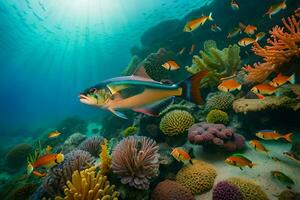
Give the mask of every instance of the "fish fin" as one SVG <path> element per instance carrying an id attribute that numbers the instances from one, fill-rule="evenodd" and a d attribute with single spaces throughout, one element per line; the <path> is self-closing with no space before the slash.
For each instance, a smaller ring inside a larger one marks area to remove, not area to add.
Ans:
<path id="1" fill-rule="evenodd" d="M 258 98 L 262 100 L 265 99 L 265 96 L 261 94 L 256 94 Z"/>
<path id="2" fill-rule="evenodd" d="M 193 164 L 192 159 L 190 159 L 189 162 L 192 166 Z"/>
<path id="3" fill-rule="evenodd" d="M 296 82 L 296 78 L 294 73 L 293 75 L 289 77 L 289 81 L 291 84 L 295 84 Z"/>
<path id="4" fill-rule="evenodd" d="M 111 108 L 107 109 L 117 116 L 124 119 L 128 119 L 126 115 L 122 113 Z"/>
<path id="5" fill-rule="evenodd" d="M 34 168 L 32 164 L 30 163 L 28 163 L 27 169 L 27 173 L 28 175 L 31 174 Z"/>
<path id="6" fill-rule="evenodd" d="M 110 85 L 108 84 L 107 86 L 111 93 L 112 94 L 114 94 L 120 91 L 121 90 L 125 89 L 129 87 L 128 85 Z"/>
<path id="7" fill-rule="evenodd" d="M 241 85 L 236 89 L 241 90 L 242 89 L 242 85 Z"/>
<path id="8" fill-rule="evenodd" d="M 132 75 L 136 76 L 141 77 L 152 80 L 150 76 L 147 74 L 145 69 L 144 66 L 139 66 L 141 67 L 137 67 L 137 68 L 133 73 Z"/>
<path id="9" fill-rule="evenodd" d="M 239 168 L 243 171 L 243 169 L 244 168 L 240 167 Z"/>
<path id="10" fill-rule="evenodd" d="M 195 74 L 186 80 L 179 84 L 183 89 L 182 96 L 182 97 L 190 101 L 192 101 L 198 104 L 203 104 L 204 102 L 201 96 L 200 89 L 201 80 L 208 75 L 209 71 L 208 70 L 205 70 L 201 71 L 196 74 Z"/>
<path id="11" fill-rule="evenodd" d="M 209 20 L 213 21 L 214 19 L 212 17 L 212 13 L 211 11 L 208 17 Z"/>
<path id="12" fill-rule="evenodd" d="M 288 134 L 284 134 L 283 138 L 287 140 L 288 142 L 292 142 L 291 135 L 292 137 L 293 133 L 286 133 Z"/>
<path id="13" fill-rule="evenodd" d="M 142 113 L 149 116 L 158 117 L 160 112 L 170 105 L 174 103 L 175 97 L 171 97 L 164 99 L 151 104 L 146 106 L 147 107 L 138 108 L 134 108 L 132 109 L 133 111 Z"/>

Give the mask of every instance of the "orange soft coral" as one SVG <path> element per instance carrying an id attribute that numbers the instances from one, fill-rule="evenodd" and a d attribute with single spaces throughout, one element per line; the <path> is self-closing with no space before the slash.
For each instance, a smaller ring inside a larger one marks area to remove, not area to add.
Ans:
<path id="1" fill-rule="evenodd" d="M 267 45 L 264 47 L 260 46 L 258 43 L 254 43 L 252 50 L 255 54 L 262 57 L 265 62 L 263 63 L 256 63 L 253 67 L 247 66 L 245 67 L 245 71 L 248 72 L 246 79 L 249 82 L 262 82 L 275 70 L 280 70 L 283 64 L 287 63 L 294 57 L 300 57 L 300 50 L 299 46 L 300 40 L 300 27 L 299 29 L 300 20 L 295 18 L 297 17 L 300 18 L 296 13 L 296 16 L 292 16 L 282 20 L 284 27 L 275 26 L 270 32 L 271 36 L 267 41 L 269 45 Z"/>

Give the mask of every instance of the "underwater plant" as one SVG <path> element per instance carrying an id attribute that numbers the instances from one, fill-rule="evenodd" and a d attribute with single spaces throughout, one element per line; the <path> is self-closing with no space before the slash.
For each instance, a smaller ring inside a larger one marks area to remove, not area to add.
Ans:
<path id="1" fill-rule="evenodd" d="M 225 181 L 221 181 L 214 186 L 213 191 L 213 195 L 212 200 L 228 200 L 226 199 L 235 200 L 239 200 L 243 199 L 243 195 L 240 191 L 238 187 Z"/>
<path id="2" fill-rule="evenodd" d="M 64 192 L 65 196 L 64 198 L 59 196 L 56 197 L 55 200 L 67 200 L 71 199 L 86 200 L 100 199 L 105 200 L 105 199 L 118 200 L 119 193 L 115 189 L 115 185 L 111 185 L 106 176 L 101 175 L 99 171 L 97 172 L 95 167 L 90 167 L 90 168 L 80 171 L 77 170 L 72 173 L 72 179 L 67 181 Z"/>
<path id="3" fill-rule="evenodd" d="M 209 94 L 207 98 L 206 107 L 209 110 L 217 109 L 219 110 L 226 111 L 232 109 L 232 104 L 234 100 L 234 95 L 230 94 L 232 93 L 222 92 L 215 92 L 210 94 Z"/>
<path id="4" fill-rule="evenodd" d="M 206 122 L 211 123 L 219 123 L 224 124 L 226 125 L 229 121 L 229 117 L 227 113 L 223 111 L 216 109 L 212 110 L 211 110 L 206 117 Z"/>
<path id="5" fill-rule="evenodd" d="M 74 150 L 65 155 L 64 161 L 60 164 L 50 169 L 48 175 L 44 181 L 43 186 L 51 196 L 54 196 L 63 192 L 65 186 L 68 180 L 71 180 L 73 172 L 77 170 L 81 171 L 91 166 L 92 166 L 95 161 L 93 157 L 89 152 L 81 150 Z"/>
<path id="6" fill-rule="evenodd" d="M 102 140 L 103 140 L 101 137 L 97 136 L 93 136 L 93 137 L 85 139 L 79 146 L 79 149 L 89 152 L 92 156 L 97 157 L 98 157 L 99 153 L 100 153 L 101 149 L 100 145 Z"/>
<path id="7" fill-rule="evenodd" d="M 183 133 L 190 127 L 194 124 L 195 120 L 193 116 L 188 112 L 184 110 L 173 110 L 169 112 L 168 112 L 161 118 L 160 125 L 160 129 L 165 135 L 172 136 L 177 135 Z"/>
<path id="8" fill-rule="evenodd" d="M 262 63 L 255 63 L 253 67 L 249 65 L 245 66 L 245 69 L 248 74 L 246 77 L 247 82 L 263 82 L 272 72 L 277 71 L 281 71 L 290 66 L 289 62 L 295 58 L 299 59 L 300 55 L 300 49 L 299 45 L 300 41 L 300 30 L 299 26 L 300 22 L 300 18 L 298 15 L 297 17 L 293 15 L 293 16 L 286 18 L 288 19 L 283 18 L 282 20 L 284 27 L 275 26 L 272 30 L 268 31 L 271 35 L 267 42 L 269 45 L 263 47 L 256 42 L 253 44 L 252 50 L 255 54 L 263 58 L 264 62 Z"/>
<path id="9" fill-rule="evenodd" d="M 159 171 L 159 155 L 158 153 L 159 147 L 154 140 L 143 136 L 132 136 L 122 139 L 119 144 L 115 147 L 112 153 L 112 166 L 113 172 L 119 176 L 123 184 L 127 184 L 132 187 L 143 190 L 149 188 L 150 180 L 158 175 Z"/>
<path id="10" fill-rule="evenodd" d="M 177 182 L 186 188 L 193 194 L 200 194 L 204 192 L 208 191 L 213 187 L 214 181 L 217 175 L 217 171 L 215 169 L 213 165 L 204 162 L 199 160 L 192 160 L 193 164 L 184 166 L 181 170 L 179 170 L 176 176 L 176 182 Z"/>
<path id="11" fill-rule="evenodd" d="M 205 147 L 204 150 L 223 149 L 227 151 L 233 151 L 243 149 L 245 146 L 245 138 L 237 133 L 236 134 L 234 129 L 226 127 L 225 125 L 221 124 L 215 124 L 203 122 L 195 124 L 189 129 L 188 136 L 188 140 L 193 144 L 203 145 Z"/>
<path id="12" fill-rule="evenodd" d="M 195 74 L 199 72 L 204 70 L 208 70 L 209 74 L 206 78 L 202 80 L 202 87 L 210 86 L 214 86 L 219 83 L 221 78 L 228 77 L 234 74 L 237 70 L 241 62 L 240 55 L 239 57 L 240 51 L 240 47 L 237 45 L 230 45 L 226 48 L 219 50 L 215 41 L 211 40 L 206 40 L 203 45 L 203 49 L 198 53 L 201 55 L 195 55 L 192 60 L 193 62 L 192 66 L 186 68 L 189 73 Z"/>
<path id="13" fill-rule="evenodd" d="M 195 200 L 195 198 L 191 192 L 180 184 L 175 181 L 169 180 L 165 180 L 156 185 L 156 186 L 153 192 L 152 193 L 152 200 L 175 200 L 173 199 L 180 200 Z"/>
<path id="14" fill-rule="evenodd" d="M 68 137 L 65 141 L 62 147 L 63 151 L 63 153 L 68 153 L 78 147 L 80 144 L 81 143 L 87 138 L 87 136 L 80 133 L 74 133 Z"/>
<path id="15" fill-rule="evenodd" d="M 111 168 L 112 166 L 112 158 L 109 153 L 108 141 L 105 137 L 103 144 L 99 145 L 101 146 L 101 152 L 99 156 L 100 158 L 100 173 L 103 175 L 107 174 Z"/>
<path id="16" fill-rule="evenodd" d="M 136 132 L 137 134 L 138 128 L 134 126 L 130 126 L 128 127 L 120 133 L 125 137 L 127 137 L 135 134 Z"/>

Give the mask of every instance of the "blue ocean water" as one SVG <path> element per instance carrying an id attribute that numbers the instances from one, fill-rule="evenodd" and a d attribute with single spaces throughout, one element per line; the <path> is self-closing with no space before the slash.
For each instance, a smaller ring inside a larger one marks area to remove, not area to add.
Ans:
<path id="1" fill-rule="evenodd" d="M 196 0 L 183 1 L 179 0 L 148 0 L 144 1 L 134 0 L 77 0 L 1 0 L 0 5 L 0 76 L 1 98 L 0 126 L 3 134 L 8 134 L 13 129 L 23 130 L 36 128 L 45 125 L 54 124 L 68 116 L 79 115 L 84 118 L 101 115 L 102 111 L 80 104 L 77 97 L 80 91 L 107 78 L 119 75 L 129 62 L 130 58 L 130 48 L 134 45 L 138 45 L 142 33 L 155 24 L 168 19 L 181 18 L 187 13 L 194 9 L 210 3 L 210 1 Z"/>

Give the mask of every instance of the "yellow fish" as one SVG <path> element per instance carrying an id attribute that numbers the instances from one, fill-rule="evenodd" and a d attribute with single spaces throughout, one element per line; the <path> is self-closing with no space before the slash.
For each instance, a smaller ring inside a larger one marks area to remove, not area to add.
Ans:
<path id="1" fill-rule="evenodd" d="M 239 45 L 245 47 L 249 45 L 254 43 L 255 41 L 255 39 L 247 37 L 242 39 L 238 42 Z"/>
<path id="2" fill-rule="evenodd" d="M 202 16 L 199 18 L 188 22 L 185 26 L 183 31 L 186 32 L 191 32 L 195 30 L 201 26 L 204 25 L 207 20 L 213 21 L 212 14 L 211 12 L 209 15 L 210 16 Z"/>
<path id="3" fill-rule="evenodd" d="M 52 132 L 48 134 L 48 138 L 53 138 L 58 137 L 61 133 L 60 132 L 56 130 L 57 131 Z"/>
<path id="4" fill-rule="evenodd" d="M 283 1 L 277 4 L 271 6 L 268 10 L 265 15 L 269 15 L 270 20 L 273 14 L 274 15 L 281 11 L 282 10 L 286 9 L 287 5 L 286 7 L 286 0 L 283 0 Z"/>

